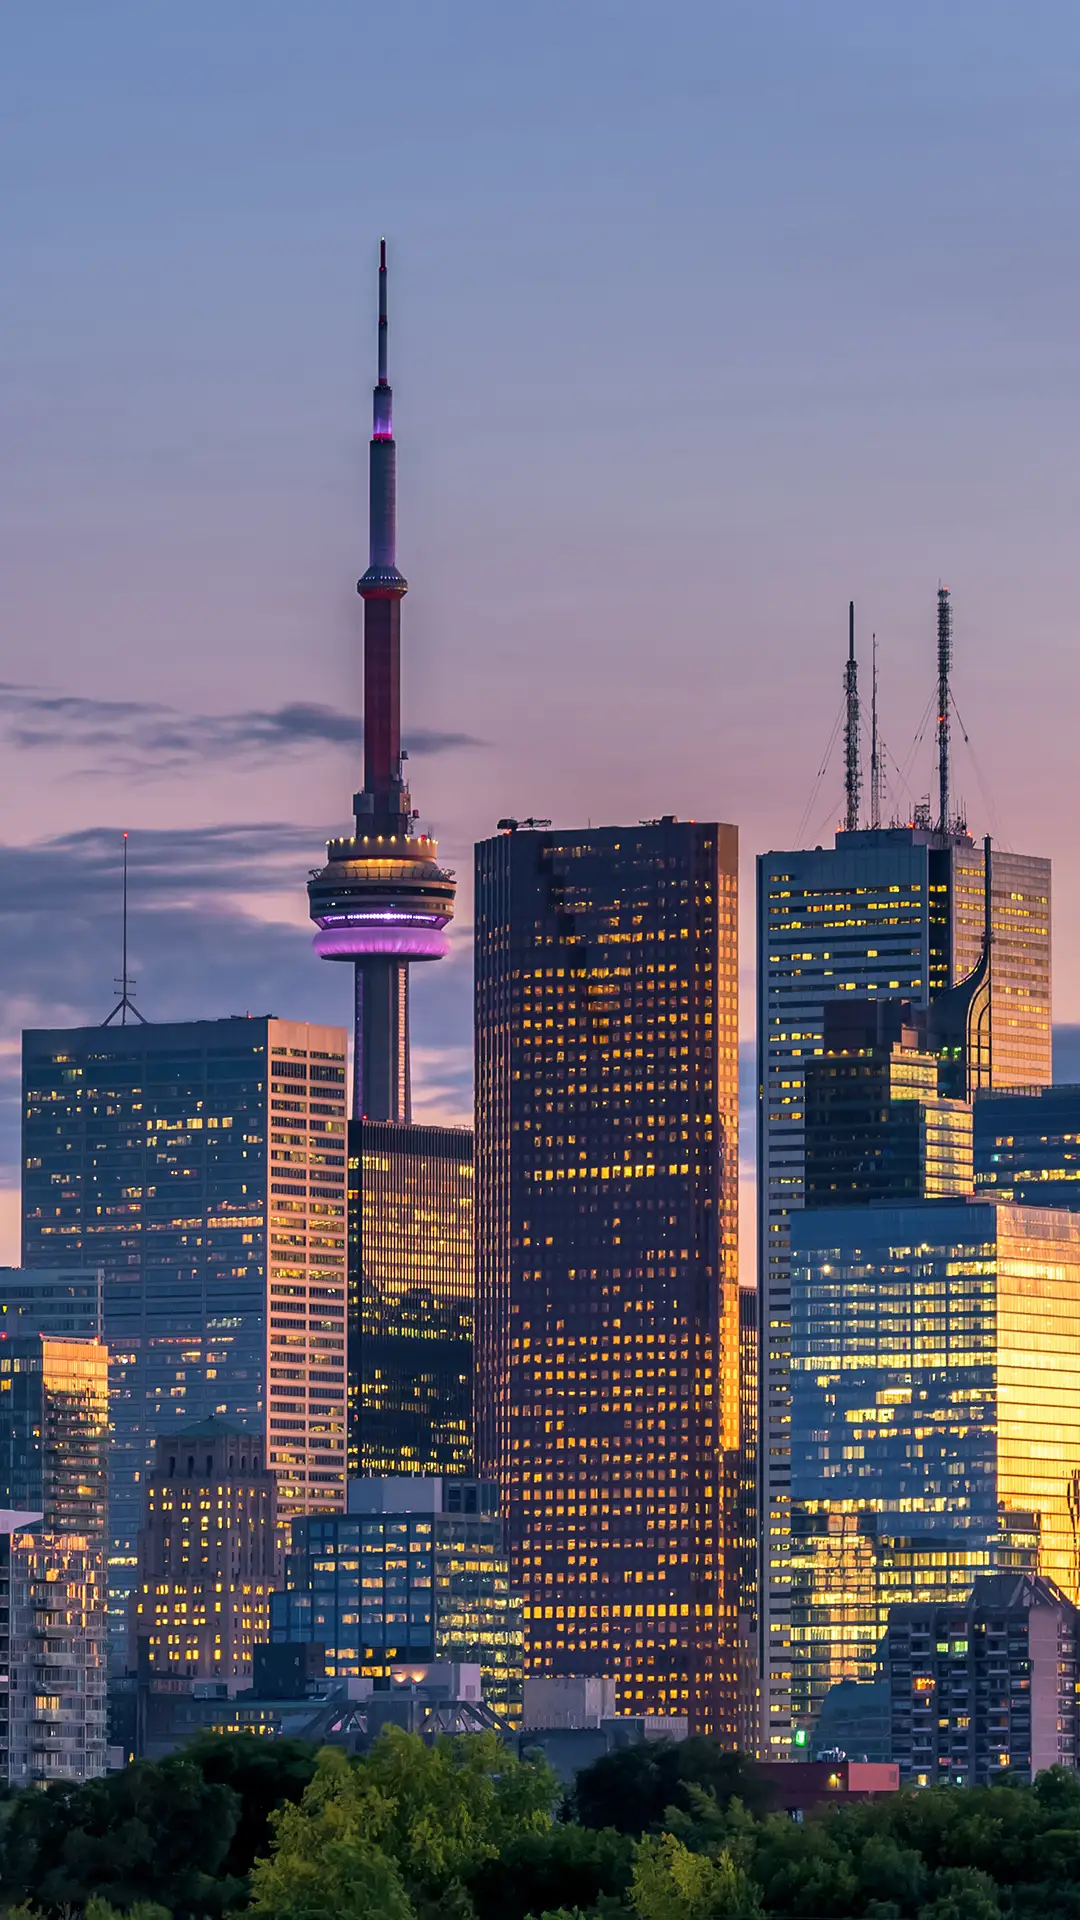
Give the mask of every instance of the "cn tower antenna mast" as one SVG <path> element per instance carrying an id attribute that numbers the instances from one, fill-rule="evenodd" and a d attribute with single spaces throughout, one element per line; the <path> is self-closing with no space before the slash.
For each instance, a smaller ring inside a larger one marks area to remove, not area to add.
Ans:
<path id="1" fill-rule="evenodd" d="M 328 843 L 326 867 L 311 874 L 308 886 L 310 916 L 318 928 L 313 946 L 320 957 L 353 965 L 355 1018 L 353 1115 L 357 1119 L 408 1123 L 411 1113 L 408 983 L 411 964 L 441 958 L 447 950 L 446 926 L 452 917 L 456 885 L 453 873 L 438 866 L 436 841 L 418 831 L 404 774 L 400 711 L 401 604 L 408 586 L 396 563 L 396 455 L 388 365 L 388 320 L 386 240 L 379 252 L 377 368 L 369 458 L 369 565 L 357 585 L 364 604 L 364 787 L 354 796 L 355 834 Z"/>
<path id="2" fill-rule="evenodd" d="M 939 807 L 938 828 L 943 834 L 950 831 L 950 678 L 952 655 L 952 610 L 948 587 L 939 587 L 937 612 L 938 698 L 937 733 L 939 785 Z"/>
<path id="3" fill-rule="evenodd" d="M 860 718 L 857 663 L 855 653 L 854 601 L 849 603 L 849 650 L 845 673 L 845 829 L 850 832 L 858 830 L 861 777 L 859 732 Z"/>

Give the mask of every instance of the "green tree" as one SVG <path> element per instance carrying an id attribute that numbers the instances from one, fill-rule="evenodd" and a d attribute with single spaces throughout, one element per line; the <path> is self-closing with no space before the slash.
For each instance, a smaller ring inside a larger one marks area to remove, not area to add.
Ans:
<path id="1" fill-rule="evenodd" d="M 236 1827 L 222 1868 L 223 1876 L 245 1883 L 256 1858 L 266 1854 L 269 1843 L 271 1813 L 287 1801 L 298 1803 L 315 1772 L 317 1748 L 312 1742 L 288 1739 L 264 1740 L 245 1734 L 214 1735 L 203 1733 L 183 1749 L 182 1762 L 197 1768 L 206 1782 L 229 1787 L 237 1796 L 239 1807 Z"/>
<path id="2" fill-rule="evenodd" d="M 634 1874 L 629 1899 L 638 1920 L 754 1920 L 761 1915 L 760 1891 L 724 1850 L 715 1859 L 689 1850 L 673 1835 L 645 1836 L 636 1849 Z"/>
<path id="3" fill-rule="evenodd" d="M 413 1896 L 441 1892 L 455 1881 L 468 1881 L 486 1861 L 497 1858 L 505 1846 L 526 1835 L 549 1832 L 559 1789 L 555 1777 L 544 1763 L 523 1762 L 506 1749 L 494 1733 L 439 1739 L 431 1746 L 395 1727 L 385 1730 L 357 1764 L 359 1772 L 390 1808 L 385 1844 Z"/>
<path id="4" fill-rule="evenodd" d="M 629 1887 L 633 1870 L 633 1841 L 612 1830 L 594 1830 L 567 1823 L 557 1823 L 541 1831 L 529 1831 L 504 1841 L 496 1858 L 485 1861 L 467 1882 L 478 1920 L 517 1920 L 546 1911 L 592 1909 L 603 1895 L 618 1897 Z"/>
<path id="5" fill-rule="evenodd" d="M 763 1890 L 764 1903 L 769 1914 L 798 1916 L 798 1920 L 813 1920 L 814 1915 L 826 1920 L 862 1911 L 851 1846 L 833 1819 L 814 1818 L 801 1825 L 777 1814 L 764 1822 L 754 1857 L 754 1873 Z"/>
<path id="6" fill-rule="evenodd" d="M 95 1897 L 87 1901 L 85 1911 L 85 1920 L 172 1920 L 167 1909 L 153 1902 L 135 1902 L 126 1915 L 119 1912 L 106 1901 Z"/>
<path id="7" fill-rule="evenodd" d="M 936 1897 L 919 1909 L 919 1920 L 999 1920 L 1001 1909 L 997 1887 L 989 1875 L 969 1866 L 944 1869 L 938 1877 Z"/>
<path id="8" fill-rule="evenodd" d="M 288 1802 L 270 1815 L 272 1856 L 256 1862 L 252 1874 L 251 1911 L 270 1920 L 414 1920 L 415 1913 L 396 1865 L 384 1845 L 395 1808 L 341 1749 L 325 1748 L 317 1756 L 315 1773 L 299 1805 Z"/>
<path id="9" fill-rule="evenodd" d="M 737 1796 L 753 1812 L 766 1810 L 768 1792 L 753 1762 L 742 1755 L 726 1751 L 705 1737 L 694 1737 L 682 1742 L 643 1742 L 605 1756 L 579 1772 L 567 1806 L 573 1818 L 588 1827 L 612 1827 L 636 1837 L 661 1828 L 669 1806 L 686 1813 L 693 1813 L 692 1787 L 711 1794 L 721 1811 Z"/>
<path id="10" fill-rule="evenodd" d="M 220 1877 L 239 1818 L 239 1799 L 228 1786 L 206 1782 L 198 1770 L 179 1758 L 159 1766 L 145 1761 L 84 1785 L 24 1790 L 5 1806 L 0 1838 L 0 1903 L 25 1902 L 51 1910 L 82 1909 L 94 1897 L 123 1912 L 144 1901 L 162 1905 L 181 1920 L 218 1913 L 234 1889 Z"/>

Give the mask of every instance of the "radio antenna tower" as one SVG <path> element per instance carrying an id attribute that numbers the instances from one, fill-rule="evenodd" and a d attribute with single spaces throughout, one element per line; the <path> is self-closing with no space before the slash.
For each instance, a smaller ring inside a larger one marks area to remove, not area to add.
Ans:
<path id="1" fill-rule="evenodd" d="M 133 996 L 136 982 L 128 973 L 128 834 L 126 829 L 123 834 L 122 924 L 122 974 L 114 983 L 121 991 L 120 1000 L 102 1024 L 108 1027 L 119 1015 L 121 1026 L 126 1025 L 129 1011 L 141 1024 L 149 1024 L 135 1005 Z"/>
<path id="2" fill-rule="evenodd" d="M 854 601 L 849 603 L 849 650 L 845 673 L 845 829 L 850 832 L 858 830 L 861 776 L 859 746 L 859 732 L 860 718 L 854 626 Z"/>
<path id="3" fill-rule="evenodd" d="M 881 750 L 878 732 L 878 679 L 876 633 L 872 634 L 872 682 L 870 779 L 871 789 L 871 829 L 879 829 L 881 824 L 882 778 Z"/>
<path id="4" fill-rule="evenodd" d="M 950 596 L 948 588 L 938 587 L 937 634 L 938 662 L 938 706 L 937 729 L 939 786 L 939 808 L 938 829 L 944 834 L 950 831 L 949 755 L 950 749 L 950 675 L 952 652 L 952 616 Z"/>

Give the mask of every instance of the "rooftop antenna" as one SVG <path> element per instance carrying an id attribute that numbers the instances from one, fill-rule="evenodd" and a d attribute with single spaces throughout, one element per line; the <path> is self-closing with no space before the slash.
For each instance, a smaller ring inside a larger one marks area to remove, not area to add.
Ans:
<path id="1" fill-rule="evenodd" d="M 849 650 L 845 673 L 845 830 L 851 832 L 858 830 L 859 799 L 860 795 L 859 722 L 860 717 L 854 630 L 854 601 L 849 602 Z"/>
<path id="2" fill-rule="evenodd" d="M 149 1024 L 134 1003 L 133 994 L 136 982 L 128 973 L 128 834 L 126 829 L 123 834 L 122 928 L 122 975 L 113 983 L 120 989 L 121 998 L 102 1025 L 109 1026 L 119 1014 L 121 1026 L 126 1026 L 129 1011 L 141 1024 Z"/>
<path id="3" fill-rule="evenodd" d="M 950 696 L 950 675 L 952 652 L 952 615 L 949 589 L 939 586 L 937 620 L 938 683 L 937 695 L 938 701 L 937 731 L 939 787 L 938 830 L 944 834 L 950 831 L 949 802 Z"/>
<path id="4" fill-rule="evenodd" d="M 876 633 L 872 634 L 872 697 L 871 720 L 871 826 L 875 831 L 881 826 L 882 775 L 881 756 L 878 729 L 878 679 Z"/>

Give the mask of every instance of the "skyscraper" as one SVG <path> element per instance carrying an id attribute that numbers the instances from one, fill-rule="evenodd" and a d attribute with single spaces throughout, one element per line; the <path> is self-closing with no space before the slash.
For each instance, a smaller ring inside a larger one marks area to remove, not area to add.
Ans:
<path id="1" fill-rule="evenodd" d="M 464 1129 L 412 1125 L 409 995 L 409 966 L 445 956 L 456 885 L 453 873 L 438 865 L 436 841 L 418 830 L 406 779 L 400 717 L 400 622 L 407 582 L 396 565 L 396 459 L 388 369 L 386 242 L 381 243 L 379 274 L 378 365 L 369 466 L 369 565 L 357 585 L 364 604 L 364 787 L 354 798 L 355 833 L 327 844 L 327 866 L 312 875 L 308 889 L 317 955 L 353 968 L 354 1002 L 353 1117 L 349 1127 L 350 1201 L 349 1320 L 350 1393 L 349 1448 L 351 1472 L 411 1474 L 467 1471 L 471 1464 L 472 1303 L 473 1299 L 471 1135 Z"/>
<path id="2" fill-rule="evenodd" d="M 791 1627 L 792 1699 L 796 1726 L 811 1728 L 829 1685 L 840 1678 L 873 1679 L 890 1603 L 916 1600 L 936 1605 L 962 1604 L 978 1573 L 1011 1570 L 1038 1572 L 1057 1583 L 1074 1603 L 1080 1598 L 1076 1491 L 1080 1483 L 1080 1358 L 1074 1333 L 1080 1306 L 1080 1219 L 1070 1213 L 987 1202 L 945 1199 L 905 1205 L 806 1209 L 791 1219 Z"/>
<path id="3" fill-rule="evenodd" d="M 688 1715 L 694 1728 L 733 1732 L 736 1716 L 736 1577 L 739 1546 L 737 1200 L 737 838 L 735 828 L 665 819 L 632 827 L 561 831 L 512 824 L 476 849 L 477 1470 L 499 1483 L 510 1528 L 512 1579 L 526 1594 L 527 1673 L 616 1677 L 621 1711 Z"/>
<path id="4" fill-rule="evenodd" d="M 0 1507 L 38 1516 L 18 1538 L 9 1538 L 7 1571 L 10 1668 L 5 1668 L 7 1780 L 16 1785 L 55 1780 L 79 1781 L 102 1774 L 105 1765 L 107 1638 L 106 1595 L 106 1501 L 109 1422 L 108 1353 L 101 1341 L 16 1332 L 0 1342 Z"/>
<path id="5" fill-rule="evenodd" d="M 834 848 L 764 854 L 758 860 L 758 1204 L 762 1561 L 759 1620 L 764 1749 L 783 1753 L 790 1739 L 788 1632 L 790 1421 L 788 1350 L 790 1331 L 789 1222 L 804 1203 L 805 1067 L 824 1049 L 823 1005 L 840 996 L 897 997 L 922 1007 L 940 1003 L 986 962 L 985 852 L 953 821 L 943 831 L 924 818 L 916 825 L 837 831 Z M 991 864 L 989 965 L 980 1030 L 979 1079 L 995 1086 L 1050 1080 L 1050 861 L 994 850 Z"/>
<path id="6" fill-rule="evenodd" d="M 349 1475 L 466 1475 L 472 1468 L 473 1312 L 473 1135 L 469 1129 L 362 1121 L 350 1123 L 349 1214 L 351 1288 L 348 1342 L 349 1378 Z"/>
<path id="7" fill-rule="evenodd" d="M 110 1603 L 116 1650 L 126 1646 L 128 1592 L 134 1581 L 145 1478 L 158 1436 L 218 1413 L 267 1438 L 283 1512 L 345 1504 L 346 1040 L 343 1030 L 264 1018 L 32 1031 L 23 1037 L 23 1257 L 26 1267 L 102 1268 L 113 1412 L 110 1458 Z"/>

